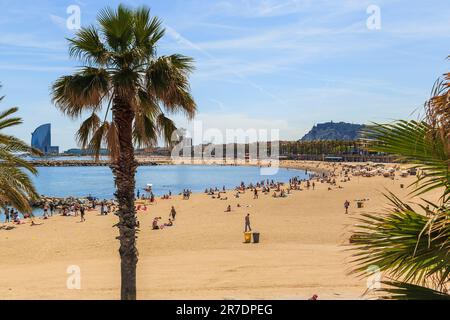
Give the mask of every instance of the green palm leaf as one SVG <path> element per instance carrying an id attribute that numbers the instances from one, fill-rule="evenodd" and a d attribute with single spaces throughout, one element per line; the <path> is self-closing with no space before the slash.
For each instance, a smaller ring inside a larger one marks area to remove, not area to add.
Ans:
<path id="1" fill-rule="evenodd" d="M 450 295 L 448 294 L 425 287 L 403 282 L 393 281 L 384 281 L 381 283 L 389 287 L 385 288 L 376 290 L 385 294 L 380 298 L 390 300 L 394 299 L 397 300 L 450 300 Z"/>
<path id="2" fill-rule="evenodd" d="M 357 225 L 352 237 L 352 244 L 357 251 L 353 255 L 353 262 L 356 266 L 354 271 L 363 276 L 369 266 L 375 265 L 383 271 L 387 271 L 391 277 L 418 284 L 424 284 L 429 277 L 438 276 L 440 284 L 447 282 L 450 269 L 450 242 L 448 237 L 442 236 L 450 233 L 450 223 L 441 228 L 433 227 L 434 223 L 448 221 L 450 211 L 441 212 L 433 218 L 428 218 L 425 213 L 417 213 L 413 208 L 391 193 L 385 197 L 392 203 L 392 207 L 382 214 L 372 214 L 366 213 L 357 219 Z"/>
<path id="3" fill-rule="evenodd" d="M 450 156 L 446 147 L 448 141 L 444 140 L 440 135 L 434 134 L 433 128 L 424 121 L 420 122 L 414 121 L 398 121 L 391 124 L 379 124 L 367 127 L 363 133 L 364 138 L 362 140 L 368 144 L 368 148 L 372 151 L 383 152 L 393 154 L 398 156 L 399 160 L 414 164 L 416 168 L 421 169 L 424 173 L 414 185 L 414 194 L 419 195 L 438 188 L 444 188 L 443 201 L 449 195 L 450 189 Z"/>
<path id="4" fill-rule="evenodd" d="M 33 174 L 37 174 L 37 170 L 28 162 L 17 155 L 19 152 L 25 153 L 40 154 L 40 152 L 32 148 L 19 139 L 13 136 L 0 133 L 0 205 L 4 207 L 8 204 L 14 207 L 24 213 L 31 213 L 30 200 L 37 199 L 38 195 L 31 180 L 27 174 L 27 171 Z M 18 111 L 18 108 L 10 108 L 0 113 L 0 130 L 6 129 L 18 125 L 22 123 L 22 119 L 13 115 Z"/>

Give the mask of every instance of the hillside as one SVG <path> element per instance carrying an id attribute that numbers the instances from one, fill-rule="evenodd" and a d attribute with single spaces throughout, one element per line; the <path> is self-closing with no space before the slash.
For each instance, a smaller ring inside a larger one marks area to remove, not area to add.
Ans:
<path id="1" fill-rule="evenodd" d="M 359 138 L 359 133 L 364 126 L 365 125 L 347 123 L 343 122 L 335 123 L 331 122 L 324 123 L 318 124 L 311 129 L 300 141 L 326 140 L 355 140 Z"/>

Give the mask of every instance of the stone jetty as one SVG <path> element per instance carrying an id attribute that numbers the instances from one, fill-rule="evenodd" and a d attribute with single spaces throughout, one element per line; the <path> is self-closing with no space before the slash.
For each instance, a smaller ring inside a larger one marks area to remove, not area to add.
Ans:
<path id="1" fill-rule="evenodd" d="M 28 161 L 36 167 L 77 167 L 98 166 L 98 167 L 105 166 L 109 166 L 113 163 L 111 161 L 107 161 L 101 160 L 103 161 L 85 160 L 34 160 L 32 161 Z M 162 164 L 154 161 L 138 161 L 139 166 L 156 166 Z"/>

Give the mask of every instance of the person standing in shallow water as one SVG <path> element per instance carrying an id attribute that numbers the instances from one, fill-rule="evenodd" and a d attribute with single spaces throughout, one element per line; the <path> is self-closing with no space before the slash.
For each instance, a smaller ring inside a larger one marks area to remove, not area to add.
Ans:
<path id="1" fill-rule="evenodd" d="M 252 231 L 250 224 L 250 214 L 247 214 L 246 218 L 245 216 L 245 232 Z"/>

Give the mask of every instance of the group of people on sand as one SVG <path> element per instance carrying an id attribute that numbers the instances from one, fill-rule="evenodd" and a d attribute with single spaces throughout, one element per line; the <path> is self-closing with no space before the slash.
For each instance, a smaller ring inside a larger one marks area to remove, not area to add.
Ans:
<path id="1" fill-rule="evenodd" d="M 141 194 L 139 190 L 138 189 L 136 199 L 143 200 L 148 200 L 152 203 L 156 202 L 155 201 L 155 196 L 153 192 L 152 191 L 148 192 L 148 193 L 147 197 L 145 194 Z"/>
<path id="2" fill-rule="evenodd" d="M 153 203 L 157 200 L 155 194 L 151 191 L 149 191 L 147 196 L 144 194 L 140 194 L 139 190 L 137 194 L 137 199 L 144 200 L 150 200 L 151 203 Z M 183 196 L 183 200 L 189 200 L 190 197 L 192 193 L 193 192 L 189 189 L 183 189 L 183 191 L 178 194 Z M 160 196 L 161 200 L 168 200 L 172 198 L 172 191 L 169 190 L 169 192 Z"/>
<path id="3" fill-rule="evenodd" d="M 171 209 L 167 223 L 162 224 L 159 222 L 163 219 L 160 217 L 155 217 L 153 220 L 152 226 L 152 230 L 161 230 L 165 228 L 166 227 L 170 227 L 174 226 L 174 222 L 176 219 L 176 215 L 177 213 L 173 205 L 171 208 Z"/>
<path id="4" fill-rule="evenodd" d="M 53 202 L 45 202 L 42 207 L 43 213 L 42 217 L 44 220 L 48 219 L 57 213 L 62 216 L 67 217 L 80 217 L 80 222 L 86 222 L 86 211 L 92 211 L 99 210 L 99 214 L 102 216 L 106 216 L 117 211 L 118 206 L 115 201 L 111 201 L 103 200 L 99 202 L 95 198 L 90 201 L 82 202 L 76 200 L 60 205 L 56 206 Z"/>
<path id="5" fill-rule="evenodd" d="M 191 195 L 192 195 L 192 190 L 188 189 L 184 189 L 182 193 L 183 197 L 183 200 L 189 200 Z"/>
<path id="6" fill-rule="evenodd" d="M 12 222 L 16 224 L 21 224 L 22 222 L 21 218 L 20 220 L 20 215 L 19 211 L 13 208 L 4 207 L 4 212 L 5 218 L 4 223 L 8 223 Z M 26 213 L 22 214 L 23 218 L 26 219 L 31 217 L 31 215 L 30 215 Z"/>
<path id="7" fill-rule="evenodd" d="M 222 192 L 225 193 L 226 191 L 226 189 L 224 185 L 222 188 L 222 191 L 220 191 L 218 187 L 212 188 L 206 188 L 204 193 L 208 195 L 215 195 L 215 193 L 219 193 Z"/>

